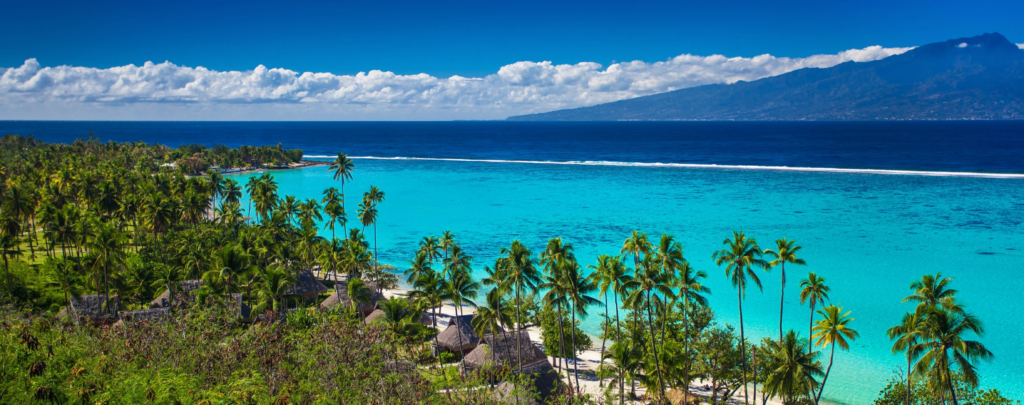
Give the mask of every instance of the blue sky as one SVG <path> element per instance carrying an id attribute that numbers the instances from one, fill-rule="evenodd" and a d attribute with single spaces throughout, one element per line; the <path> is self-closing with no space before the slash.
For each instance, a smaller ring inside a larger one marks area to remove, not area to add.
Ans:
<path id="1" fill-rule="evenodd" d="M 31 58 L 43 68 L 64 66 L 103 69 L 168 61 L 176 67 L 200 67 L 219 72 L 251 72 L 259 66 L 289 69 L 296 77 L 304 72 L 350 75 L 377 70 L 403 76 L 423 74 L 442 79 L 455 75 L 484 79 L 517 62 L 551 62 L 552 67 L 596 63 L 602 71 L 617 62 L 663 62 L 680 55 L 751 57 L 767 54 L 777 57 L 803 58 L 878 45 L 895 49 L 988 32 L 1000 32 L 1014 42 L 1024 43 L 1024 1 L 734 1 L 730 2 L 642 1 L 594 1 L 578 2 L 529 1 L 505 2 L 463 1 L 438 2 L 364 1 L 359 2 L 259 1 L 231 3 L 213 0 L 164 2 L 130 1 L 84 2 L 4 0 L 4 34 L 0 36 L 0 69 L 28 67 Z M 669 90 L 703 83 L 674 83 L 655 90 Z M 105 97 L 81 97 L 77 101 L 102 102 Z M 641 89 L 612 99 L 645 94 Z M 575 103 L 584 105 L 608 100 L 596 99 Z M 509 111 L 480 115 L 491 119 Z M 573 106 L 564 102 L 537 107 Z M 784 72 L 776 68 L 760 76 Z M 735 80 L 722 76 L 719 81 Z"/>

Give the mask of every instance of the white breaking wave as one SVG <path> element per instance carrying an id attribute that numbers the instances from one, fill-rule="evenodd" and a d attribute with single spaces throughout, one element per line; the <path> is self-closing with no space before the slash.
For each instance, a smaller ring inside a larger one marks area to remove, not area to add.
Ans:
<path id="1" fill-rule="evenodd" d="M 962 177 L 985 178 L 1014 179 L 1024 179 L 1024 174 L 1012 173 L 956 172 L 940 171 L 926 171 L 883 169 L 861 169 L 817 167 L 768 166 L 752 165 L 699 164 L 691 163 L 660 163 L 601 161 L 562 161 L 528 160 L 479 159 L 459 158 L 390 157 L 369 156 L 349 156 L 350 159 L 360 160 L 388 160 L 433 161 L 487 163 L 555 165 L 602 166 L 665 168 L 737 170 L 769 171 L 812 172 L 862 174 L 903 175 L 943 177 Z M 306 155 L 305 158 L 319 159 L 336 157 L 327 155 Z"/>

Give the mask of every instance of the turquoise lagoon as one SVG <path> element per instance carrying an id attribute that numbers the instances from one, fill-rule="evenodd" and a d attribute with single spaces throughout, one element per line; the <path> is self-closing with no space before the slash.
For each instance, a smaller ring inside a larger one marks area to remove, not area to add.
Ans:
<path id="1" fill-rule="evenodd" d="M 937 272 L 954 277 L 959 299 L 984 320 L 987 331 L 983 341 L 995 355 L 994 362 L 980 364 L 983 386 L 998 388 L 1014 399 L 1024 399 L 1024 361 L 1021 278 L 1024 274 L 1024 179 L 971 177 L 598 165 L 564 165 L 469 161 L 381 160 L 358 159 L 353 180 L 345 185 L 350 216 L 363 192 L 375 184 L 387 194 L 380 208 L 378 234 L 381 260 L 405 269 L 422 237 L 451 230 L 474 259 L 475 275 L 495 260 L 501 247 L 518 238 L 538 253 L 549 238 L 561 236 L 574 247 L 583 264 L 593 264 L 598 254 L 618 254 L 623 240 L 636 228 L 655 240 L 665 231 L 683 243 L 686 258 L 709 275 L 710 299 L 719 323 L 738 324 L 737 299 L 721 268 L 715 266 L 710 256 L 733 231 L 742 229 L 766 248 L 782 237 L 798 240 L 808 266 L 787 266 L 784 327 L 808 334 L 809 308 L 799 304 L 799 282 L 809 270 L 825 277 L 832 290 L 830 302 L 852 312 L 860 336 L 847 352 L 838 352 L 825 399 L 842 404 L 868 404 L 904 362 L 901 356 L 889 354 L 891 345 L 883 332 L 912 307 L 899 301 L 909 293 L 908 285 L 923 274 Z M 750 290 L 744 305 L 747 336 L 753 341 L 778 334 L 779 274 L 762 272 L 763 292 Z M 340 187 L 323 166 L 273 173 L 282 195 L 319 199 L 325 187 Z M 600 308 L 594 307 L 583 325 L 590 333 L 598 334 Z M 234 176 L 243 185 L 249 174 Z"/>

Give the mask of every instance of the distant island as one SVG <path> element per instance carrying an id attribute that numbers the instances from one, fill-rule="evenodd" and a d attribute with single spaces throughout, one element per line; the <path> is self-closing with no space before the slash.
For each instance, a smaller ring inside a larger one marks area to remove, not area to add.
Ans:
<path id="1" fill-rule="evenodd" d="M 807 68 L 754 81 L 700 86 L 593 106 L 511 117 L 507 120 L 528 121 L 597 121 L 744 120 L 1002 120 L 1024 119 L 1024 51 L 997 32 L 968 38 L 961 38 L 921 46 L 902 54 L 871 62 L 848 62 L 829 68 Z"/>

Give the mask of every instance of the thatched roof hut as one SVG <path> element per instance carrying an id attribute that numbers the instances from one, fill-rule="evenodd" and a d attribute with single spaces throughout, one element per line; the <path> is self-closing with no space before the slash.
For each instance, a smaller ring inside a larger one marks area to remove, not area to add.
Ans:
<path id="1" fill-rule="evenodd" d="M 483 339 L 484 343 L 479 344 L 476 348 L 465 357 L 465 366 L 467 370 L 472 371 L 491 367 L 509 370 L 518 370 L 520 351 L 521 347 L 522 362 L 524 366 L 542 361 L 547 362 L 547 355 L 530 340 L 530 336 L 526 330 L 516 332 L 485 335 Z"/>
<path id="2" fill-rule="evenodd" d="M 322 284 L 313 274 L 311 270 L 300 270 L 295 276 L 295 284 L 290 287 L 285 294 L 301 296 L 307 300 L 311 300 L 317 298 L 319 295 L 328 291 L 327 287 Z"/>
<path id="3" fill-rule="evenodd" d="M 385 312 L 380 309 L 376 309 L 366 316 L 365 321 L 368 324 L 383 318 L 386 316 Z M 432 326 L 432 321 L 430 316 L 424 313 L 419 319 L 419 323 L 425 326 Z"/>
<path id="4" fill-rule="evenodd" d="M 348 296 L 346 285 L 340 283 L 334 292 L 329 296 L 320 304 L 320 308 L 325 309 L 333 308 L 339 305 L 343 305 L 347 308 L 351 308 L 351 301 Z M 370 292 L 370 299 L 369 303 L 360 303 L 358 307 L 362 315 L 366 316 L 373 312 L 376 306 L 377 301 L 384 299 L 383 295 L 377 291 L 376 284 L 372 283 L 366 283 L 367 288 Z"/>
<path id="5" fill-rule="evenodd" d="M 191 292 L 199 288 L 203 285 L 202 280 L 185 280 L 180 282 L 179 282 L 177 291 L 175 293 L 174 303 L 178 306 L 193 303 L 194 297 Z M 165 289 L 162 293 L 153 300 L 150 305 L 150 309 L 163 308 L 169 308 L 171 303 L 170 296 L 170 292 Z"/>
<path id="6" fill-rule="evenodd" d="M 72 316 L 76 317 L 83 316 L 91 319 L 112 318 L 118 313 L 119 303 L 117 297 L 111 297 L 108 304 L 105 295 L 82 295 L 78 296 L 71 296 L 69 304 Z M 58 316 L 62 318 L 68 315 L 69 308 L 67 306 L 59 311 Z"/>
<path id="7" fill-rule="evenodd" d="M 120 319 L 126 321 L 150 321 L 164 318 L 170 315 L 169 308 L 158 308 L 156 309 L 137 310 L 129 311 L 121 311 L 119 314 Z"/>
<path id="8" fill-rule="evenodd" d="M 471 321 L 475 315 L 462 315 L 464 316 L 453 317 L 446 328 L 438 334 L 437 341 L 439 345 L 439 349 L 443 349 L 456 354 L 468 353 L 475 349 L 480 342 L 480 339 L 472 328 Z"/>
<path id="9" fill-rule="evenodd" d="M 674 388 L 666 392 L 666 396 L 669 401 L 672 405 L 684 405 L 684 394 L 682 390 L 677 388 Z M 691 392 L 689 395 L 689 402 L 692 404 L 698 405 L 702 402 L 702 398 L 696 395 Z"/>
<path id="10" fill-rule="evenodd" d="M 523 367 L 523 374 L 533 383 L 529 386 L 525 383 L 515 384 L 509 381 L 505 381 L 499 384 L 492 395 L 492 399 L 497 402 L 507 404 L 536 404 L 549 402 L 558 391 L 562 384 L 557 372 L 546 359 Z"/>

